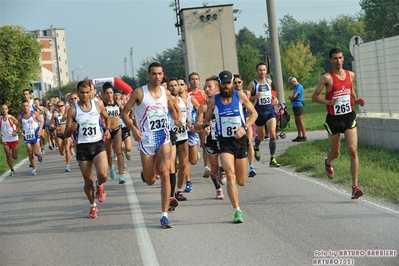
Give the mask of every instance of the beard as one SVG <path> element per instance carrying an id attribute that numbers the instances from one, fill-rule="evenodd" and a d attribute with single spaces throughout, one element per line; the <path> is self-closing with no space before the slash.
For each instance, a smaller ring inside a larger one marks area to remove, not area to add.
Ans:
<path id="1" fill-rule="evenodd" d="M 220 95 L 224 98 L 228 98 L 232 97 L 233 93 L 234 90 L 232 89 L 227 88 L 223 88 L 220 92 Z"/>

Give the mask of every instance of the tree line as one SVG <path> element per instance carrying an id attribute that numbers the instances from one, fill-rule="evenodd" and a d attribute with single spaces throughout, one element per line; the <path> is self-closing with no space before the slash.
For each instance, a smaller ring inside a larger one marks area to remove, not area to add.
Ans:
<path id="1" fill-rule="evenodd" d="M 353 59 L 349 51 L 349 41 L 352 36 L 357 35 L 361 36 L 365 42 L 399 35 L 399 0 L 360 0 L 361 12 L 354 15 L 340 15 L 330 21 L 322 20 L 317 22 L 309 21 L 298 21 L 292 15 L 287 15 L 280 19 L 278 28 L 282 70 L 285 83 L 288 77 L 295 76 L 306 87 L 316 85 L 321 74 L 330 69 L 328 53 L 331 48 L 337 47 L 343 50 L 345 57 L 345 68 L 350 70 Z M 40 69 L 39 57 L 41 48 L 34 35 L 29 33 L 19 26 L 2 26 L 0 30 L 0 103 L 9 105 L 11 112 L 19 111 L 19 100 L 22 94 L 22 90 L 29 87 L 32 80 L 37 80 Z M 246 83 L 256 78 L 255 67 L 258 62 L 264 62 L 270 54 L 271 48 L 268 27 L 265 23 L 264 27 L 265 31 L 263 35 L 257 36 L 247 28 L 240 29 L 236 37 L 236 42 L 239 71 Z M 154 61 L 160 62 L 164 67 L 165 75 L 169 77 L 185 77 L 184 59 L 183 54 L 182 43 L 180 40 L 175 47 L 149 57 L 142 61 L 135 77 L 127 76 L 120 77 L 133 88 L 140 86 L 147 83 L 146 73 L 149 64 Z M 59 88 L 53 88 L 48 94 L 48 98 L 57 95 L 60 90 L 64 94 L 74 89 L 73 83 Z M 284 84 L 288 87 L 288 83 Z"/>

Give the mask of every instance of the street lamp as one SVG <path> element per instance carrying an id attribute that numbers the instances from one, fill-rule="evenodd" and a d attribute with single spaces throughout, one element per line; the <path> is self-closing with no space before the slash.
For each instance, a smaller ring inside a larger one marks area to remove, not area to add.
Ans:
<path id="1" fill-rule="evenodd" d="M 77 79 L 79 82 L 79 76 L 87 72 L 84 71 L 80 73 L 77 75 Z"/>
<path id="2" fill-rule="evenodd" d="M 132 74 L 132 78 L 134 78 L 134 71 L 133 56 L 133 47 L 131 47 L 130 50 L 130 56 L 131 62 Z"/>
<path id="3" fill-rule="evenodd" d="M 80 66 L 71 71 L 72 75 L 72 81 L 74 81 L 74 71 L 76 71 L 78 69 L 82 68 L 82 66 Z"/>

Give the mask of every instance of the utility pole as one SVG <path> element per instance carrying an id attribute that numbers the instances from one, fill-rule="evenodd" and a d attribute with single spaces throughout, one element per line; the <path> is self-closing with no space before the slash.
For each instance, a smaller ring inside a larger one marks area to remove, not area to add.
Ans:
<path id="1" fill-rule="evenodd" d="M 278 36 L 277 25 L 275 10 L 274 0 L 266 0 L 266 4 L 268 20 L 270 37 L 271 41 L 271 54 L 273 69 L 273 83 L 275 83 L 277 90 L 277 96 L 280 103 L 285 103 L 285 98 L 284 93 L 282 73 L 279 46 Z"/>
<path id="2" fill-rule="evenodd" d="M 134 78 L 134 73 L 133 58 L 133 47 L 131 47 L 130 50 L 130 56 L 131 62 L 132 74 L 132 78 Z"/>
<path id="3" fill-rule="evenodd" d="M 124 64 L 125 76 L 127 76 L 127 64 L 126 66 L 127 62 L 127 57 L 125 57 L 124 60 Z"/>

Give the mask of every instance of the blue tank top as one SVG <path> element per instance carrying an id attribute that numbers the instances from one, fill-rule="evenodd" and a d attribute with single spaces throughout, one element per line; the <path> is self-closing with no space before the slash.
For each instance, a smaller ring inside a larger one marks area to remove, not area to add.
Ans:
<path id="1" fill-rule="evenodd" d="M 254 82 L 254 89 L 251 93 L 251 96 L 255 96 L 258 92 L 262 92 L 262 97 L 259 98 L 254 101 L 254 105 L 255 109 L 258 113 L 259 114 L 266 114 L 271 112 L 275 112 L 274 106 L 272 104 L 272 89 L 266 78 L 266 83 L 262 84 L 261 84 L 256 80 L 252 81 Z"/>
<path id="2" fill-rule="evenodd" d="M 238 91 L 234 90 L 233 92 L 232 101 L 226 105 L 222 103 L 220 98 L 220 94 L 215 94 L 215 105 L 214 112 L 216 124 L 216 132 L 218 136 L 225 137 L 234 137 L 237 129 L 245 124 L 246 117 L 246 113 L 245 109 L 240 100 L 238 95 Z"/>

